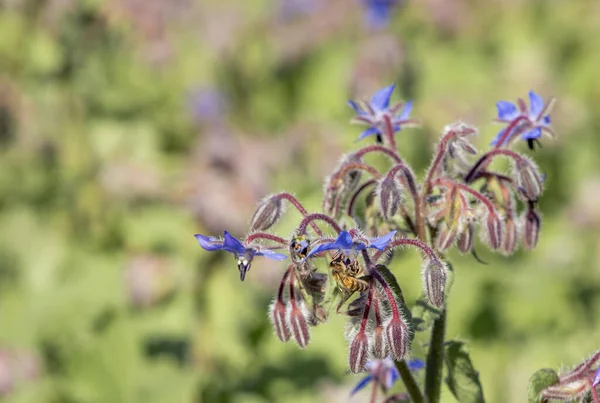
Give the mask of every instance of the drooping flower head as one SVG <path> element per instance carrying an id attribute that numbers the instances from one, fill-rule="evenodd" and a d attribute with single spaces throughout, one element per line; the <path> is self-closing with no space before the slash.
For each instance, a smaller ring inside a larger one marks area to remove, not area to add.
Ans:
<path id="1" fill-rule="evenodd" d="M 270 249 L 265 248 L 247 247 L 240 241 L 233 236 L 229 232 L 225 231 L 223 240 L 219 240 L 214 237 L 197 234 L 195 236 L 202 248 L 208 251 L 222 250 L 233 254 L 237 260 L 238 268 L 240 272 L 240 278 L 243 282 L 247 271 L 249 271 L 251 266 L 252 261 L 255 256 L 264 256 L 270 259 L 279 261 L 287 259 L 287 256 L 273 251 Z"/>
<path id="2" fill-rule="evenodd" d="M 387 130 L 400 131 L 403 126 L 414 126 L 417 122 L 410 119 L 410 115 L 412 108 L 412 102 L 398 103 L 390 107 L 390 99 L 395 87 L 395 83 L 376 92 L 369 102 L 357 102 L 349 100 L 347 104 L 356 111 L 357 115 L 352 121 L 370 126 L 359 136 L 359 140 L 372 135 L 377 135 L 378 142 L 382 142 L 383 133 Z M 402 108 L 402 113 L 398 113 Z"/>
<path id="3" fill-rule="evenodd" d="M 350 233 L 346 231 L 341 231 L 338 236 L 334 241 L 322 243 L 310 250 L 306 257 L 307 258 L 326 251 L 333 250 L 338 250 L 349 255 L 368 248 L 374 248 L 383 251 L 395 235 L 396 231 L 393 231 L 381 237 L 367 239 L 365 238 L 358 238 L 354 239 Z"/>
<path id="4" fill-rule="evenodd" d="M 519 98 L 516 105 L 507 101 L 500 101 L 497 103 L 498 115 L 497 121 L 509 125 L 498 133 L 491 143 L 492 146 L 501 147 L 508 145 L 513 139 L 519 136 L 528 142 L 529 147 L 533 149 L 534 142 L 541 137 L 543 132 L 545 132 L 550 135 L 554 135 L 550 126 L 551 120 L 549 114 L 554 103 L 554 99 L 550 99 L 546 104 L 543 98 L 532 90 L 529 93 L 529 98 L 530 104 L 528 108 L 524 100 Z M 510 132 L 505 134 L 506 130 L 510 128 Z"/>

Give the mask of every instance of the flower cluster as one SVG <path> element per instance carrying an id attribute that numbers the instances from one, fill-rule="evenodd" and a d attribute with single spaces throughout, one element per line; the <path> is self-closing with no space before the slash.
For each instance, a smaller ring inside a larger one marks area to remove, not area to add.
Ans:
<path id="1" fill-rule="evenodd" d="M 289 261 L 269 312 L 277 337 L 284 342 L 293 338 L 303 349 L 310 341 L 310 327 L 326 322 L 331 305 L 337 300 L 336 312 L 349 316 L 345 334 L 350 343 L 349 366 L 352 372 L 365 371 L 369 359 L 384 359 L 389 356 L 396 362 L 407 358 L 414 327 L 399 284 L 388 266 L 392 259 L 394 249 L 408 246 L 420 251 L 423 263 L 421 269 L 424 299 L 434 312 L 444 310 L 449 267 L 440 255 L 455 246 L 463 253 L 473 253 L 476 235 L 493 250 L 512 255 L 520 245 L 528 249 L 536 245 L 541 226 L 541 219 L 537 209 L 545 178 L 531 159 L 509 148 L 517 138 L 536 142 L 543 131 L 551 134 L 549 112 L 552 101 L 547 104 L 534 92 L 530 93 L 531 106 L 528 110 L 520 99 L 516 105 L 503 101 L 498 103 L 499 121 L 507 125 L 494 141 L 494 148 L 480 155 L 472 141 L 478 129 L 461 122 L 445 126 L 431 163 L 421 183 L 397 150 L 395 136 L 404 128 L 417 126 L 418 122 L 410 118 L 412 102 L 389 104 L 395 86 L 391 85 L 379 91 L 367 102 L 349 101 L 349 105 L 357 114 L 353 121 L 368 126 L 358 139 L 376 136 L 376 142 L 342 156 L 333 171 L 324 181 L 323 212 L 308 212 L 298 199 L 286 192 L 270 195 L 260 202 L 252 219 L 248 234 L 240 241 L 226 231 L 222 240 L 202 235 L 195 235 L 201 246 L 208 251 L 222 250 L 234 254 L 242 281 L 256 256 Z M 292 205 L 303 217 L 290 237 L 284 238 L 269 231 L 283 216 L 286 205 Z M 491 163 L 501 156 L 512 163 L 512 171 L 507 173 L 494 170 Z M 381 164 L 371 164 L 377 157 L 387 162 L 387 168 L 380 169 Z"/>

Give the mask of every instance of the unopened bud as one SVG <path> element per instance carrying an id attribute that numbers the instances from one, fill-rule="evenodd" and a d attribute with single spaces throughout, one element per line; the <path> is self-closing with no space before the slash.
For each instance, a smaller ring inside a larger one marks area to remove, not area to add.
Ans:
<path id="1" fill-rule="evenodd" d="M 504 234 L 502 242 L 502 250 L 504 254 L 508 255 L 512 255 L 516 251 L 518 244 L 518 231 L 517 226 L 515 222 L 512 217 L 508 217 L 505 221 L 504 228 Z"/>
<path id="2" fill-rule="evenodd" d="M 560 379 L 557 373 L 552 369 L 548 368 L 544 368 L 539 370 L 533 374 L 529 381 L 528 392 L 528 403 L 539 403 L 541 398 L 541 394 L 544 390 L 553 385 L 558 384 Z"/>
<path id="3" fill-rule="evenodd" d="M 387 175 L 378 182 L 376 191 L 379 201 L 381 211 L 383 216 L 386 220 L 390 220 L 397 212 L 400 207 L 404 202 L 402 187 L 396 177 Z"/>
<path id="4" fill-rule="evenodd" d="M 442 224 L 439 229 L 436 240 L 436 246 L 438 250 L 443 251 L 449 249 L 452 245 L 456 239 L 458 232 L 458 225 L 451 225 L 450 228 L 447 224 Z"/>
<path id="5" fill-rule="evenodd" d="M 268 196 L 260 202 L 251 220 L 250 227 L 250 232 L 257 231 L 264 231 L 268 229 L 278 221 L 282 214 L 283 208 L 283 203 L 281 199 L 275 196 Z"/>
<path id="6" fill-rule="evenodd" d="M 536 201 L 543 192 L 543 180 L 538 168 L 532 161 L 523 157 L 523 158 L 517 161 L 515 165 L 515 178 L 516 186 L 519 192 L 519 194 L 529 201 Z"/>
<path id="7" fill-rule="evenodd" d="M 457 244 L 458 247 L 461 252 L 466 253 L 472 250 L 473 244 L 474 227 L 472 223 L 470 223 L 465 226 L 463 230 L 458 237 Z"/>
<path id="8" fill-rule="evenodd" d="M 353 340 L 350 346 L 349 360 L 349 364 L 351 372 L 356 373 L 362 372 L 364 370 L 369 350 L 369 346 L 368 339 L 364 331 L 363 332 L 359 332 Z"/>
<path id="9" fill-rule="evenodd" d="M 385 331 L 382 325 L 378 325 L 375 329 L 373 335 L 373 351 L 372 353 L 375 359 L 382 359 L 386 358 L 389 354 L 389 349 L 387 344 L 385 340 Z"/>
<path id="10" fill-rule="evenodd" d="M 493 213 L 489 213 L 487 217 L 486 223 L 487 231 L 487 235 L 490 247 L 495 250 L 500 248 L 502 239 L 502 224 L 497 214 Z"/>
<path id="11" fill-rule="evenodd" d="M 528 209 L 523 215 L 523 246 L 529 250 L 534 248 L 537 244 L 541 227 L 541 218 L 537 212 L 532 209 Z"/>
<path id="12" fill-rule="evenodd" d="M 431 304 L 438 308 L 442 306 L 444 302 L 445 287 L 447 278 L 447 268 L 440 260 L 427 259 L 423 266 L 422 273 L 425 292 Z"/>
<path id="13" fill-rule="evenodd" d="M 274 329 L 277 336 L 281 341 L 286 342 L 290 339 L 291 333 L 286 320 L 286 308 L 282 300 L 277 299 L 272 302 L 269 308 L 269 316 L 273 324 Z"/>
<path id="14" fill-rule="evenodd" d="M 310 335 L 308 323 L 305 314 L 301 308 L 297 304 L 293 303 L 294 304 L 290 304 L 289 315 L 288 321 L 294 338 L 298 344 L 301 348 L 305 348 L 310 340 Z"/>
<path id="15" fill-rule="evenodd" d="M 398 361 L 404 359 L 408 351 L 409 337 L 408 327 L 404 322 L 401 317 L 392 317 L 386 327 L 386 337 L 390 352 L 393 358 Z"/>

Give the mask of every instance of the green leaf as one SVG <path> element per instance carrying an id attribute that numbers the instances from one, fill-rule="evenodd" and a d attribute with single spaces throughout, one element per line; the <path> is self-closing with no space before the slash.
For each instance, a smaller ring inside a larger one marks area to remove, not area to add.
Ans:
<path id="1" fill-rule="evenodd" d="M 479 378 L 479 374 L 474 368 L 464 342 L 460 341 L 450 341 L 446 343 L 445 360 L 448 373 L 446 383 L 453 394 L 460 403 L 481 403 L 485 402 L 482 388 Z"/>
<path id="2" fill-rule="evenodd" d="M 436 308 L 429 304 L 427 297 L 423 294 L 416 302 L 412 310 L 412 321 L 415 331 L 423 332 L 429 330 L 433 325 L 434 320 L 438 318 L 440 314 L 440 310 Z"/>
<path id="3" fill-rule="evenodd" d="M 532 375 L 529 381 L 528 392 L 528 403 L 539 403 L 539 396 L 542 391 L 548 387 L 553 385 L 559 382 L 559 377 L 557 373 L 553 369 L 545 368 L 537 371 Z"/>

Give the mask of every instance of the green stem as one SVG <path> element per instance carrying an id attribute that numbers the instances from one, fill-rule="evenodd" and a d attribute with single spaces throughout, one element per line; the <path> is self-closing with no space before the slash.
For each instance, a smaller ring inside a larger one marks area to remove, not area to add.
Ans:
<path id="1" fill-rule="evenodd" d="M 424 399 L 420 389 L 410 370 L 407 365 L 405 360 L 400 361 L 396 361 L 395 363 L 398 370 L 405 386 L 407 391 L 411 398 L 411 402 L 416 403 L 424 403 Z"/>
<path id="2" fill-rule="evenodd" d="M 431 339 L 426 364 L 425 390 L 425 394 L 428 403 L 438 403 L 440 400 L 444 354 L 444 341 L 446 321 L 446 309 L 444 308 L 439 317 L 434 321 L 431 335 Z"/>

